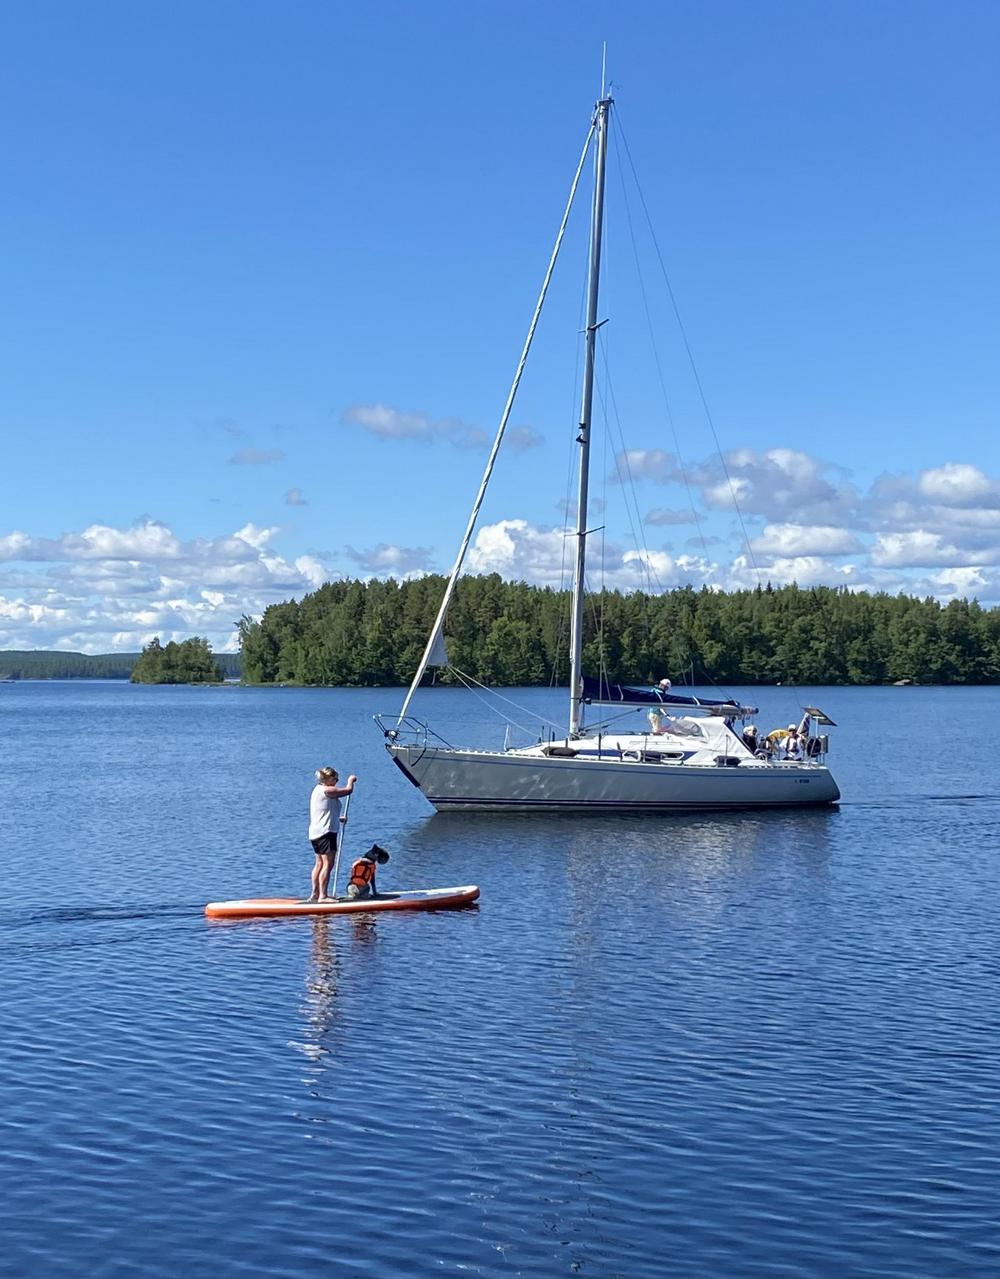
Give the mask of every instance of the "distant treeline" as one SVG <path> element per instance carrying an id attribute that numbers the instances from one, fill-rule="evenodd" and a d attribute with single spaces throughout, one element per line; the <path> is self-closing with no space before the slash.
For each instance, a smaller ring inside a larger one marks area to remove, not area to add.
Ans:
<path id="1" fill-rule="evenodd" d="M 0 678 L 5 676 L 17 679 L 130 679 L 134 668 L 140 657 L 140 653 L 121 653 L 98 655 L 89 655 L 73 652 L 0 650 Z M 238 677 L 242 671 L 238 654 L 222 654 L 213 656 L 225 677 Z"/>
<path id="2" fill-rule="evenodd" d="M 960 599 L 949 602 L 821 587 L 768 587 L 727 593 L 688 587 L 661 594 L 602 592 L 588 597 L 583 670 L 619 683 L 646 682 L 666 676 L 735 684 L 791 682 L 802 684 L 1000 683 L 1000 611 Z M 302 599 L 269 606 L 258 623 L 245 616 L 240 623 L 244 680 L 248 682 L 373 686 L 406 684 L 412 679 L 446 586 L 440 575 L 409 581 L 330 582 Z M 486 684 L 516 686 L 568 683 L 568 593 L 505 581 L 497 574 L 460 579 L 444 628 L 451 665 Z M 442 668 L 438 681 L 455 682 L 453 673 Z"/>

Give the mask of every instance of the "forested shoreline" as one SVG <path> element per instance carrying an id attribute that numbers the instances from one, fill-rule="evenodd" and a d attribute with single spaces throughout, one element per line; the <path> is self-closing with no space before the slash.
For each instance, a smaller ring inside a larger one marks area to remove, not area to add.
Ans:
<path id="1" fill-rule="evenodd" d="M 120 653 L 96 655 L 50 650 L 0 650 L 0 679 L 6 677 L 13 680 L 26 679 L 107 679 L 130 680 L 141 653 Z M 238 677 L 242 671 L 238 655 L 228 653 L 213 655 L 224 677 Z"/>
<path id="2" fill-rule="evenodd" d="M 924 599 L 823 588 L 770 587 L 727 593 L 687 587 L 660 595 L 608 592 L 588 596 L 585 630 L 584 669 L 619 683 L 646 682 L 663 677 L 735 684 L 883 684 L 904 681 L 920 684 L 1000 684 L 1000 609 L 985 609 L 974 601 Z M 436 575 L 409 581 L 331 582 L 299 600 L 272 605 L 258 621 L 245 616 L 240 622 L 241 654 L 213 654 L 205 641 L 163 647 L 139 665 L 139 680 L 181 683 L 242 675 L 246 683 L 368 687 L 409 684 L 416 669 L 442 597 L 445 579 Z M 495 575 L 461 578 L 445 626 L 450 663 L 471 678 L 496 686 L 567 685 L 569 593 L 507 581 Z M 141 653 L 93 655 L 45 650 L 0 651 L 0 679 L 132 679 Z M 455 683 L 456 674 L 444 667 L 433 676 L 439 683 Z"/>
<path id="3" fill-rule="evenodd" d="M 613 682 L 640 683 L 663 677 L 735 684 L 883 684 L 904 681 L 920 684 L 1000 683 L 1000 609 L 983 609 L 977 602 L 855 592 L 834 588 L 767 587 L 727 593 L 687 587 L 660 594 L 605 592 L 588 596 L 584 643 L 584 670 Z M 243 678 L 247 683 L 353 686 L 407 685 L 413 677 L 443 595 L 445 578 L 434 575 L 408 581 L 384 580 L 332 582 L 299 600 L 272 605 L 258 621 L 245 616 L 240 623 Z M 507 581 L 495 574 L 460 579 L 444 628 L 451 666 L 478 681 L 497 686 L 566 685 L 569 677 L 569 593 Z M 444 667 L 435 674 L 439 683 L 455 682 L 458 676 Z"/>

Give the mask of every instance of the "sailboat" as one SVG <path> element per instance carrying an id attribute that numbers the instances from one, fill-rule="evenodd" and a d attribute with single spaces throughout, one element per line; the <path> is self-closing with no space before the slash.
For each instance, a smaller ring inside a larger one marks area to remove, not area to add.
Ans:
<path id="1" fill-rule="evenodd" d="M 673 691 L 666 680 L 652 688 L 612 685 L 583 675 L 582 662 L 590 452 L 609 122 L 613 98 L 603 92 L 595 110 L 527 336 L 470 518 L 427 644 L 396 721 L 376 717 L 392 760 L 438 811 L 670 812 L 826 805 L 836 802 L 841 794 L 825 761 L 829 738 L 809 730 L 834 723 L 817 708 L 805 708 L 794 753 L 780 742 L 757 749 L 736 728 L 755 714 L 756 708 L 725 699 L 707 700 Z M 473 534 L 529 352 L 585 163 L 595 142 L 582 401 L 578 430 L 579 458 L 570 647 L 569 723 L 565 738 L 552 736 L 529 746 L 491 750 L 455 747 L 407 712 L 428 667 L 448 664 L 444 628 L 449 606 Z M 647 711 L 648 728 L 638 733 L 585 728 L 585 707 L 601 704 Z"/>

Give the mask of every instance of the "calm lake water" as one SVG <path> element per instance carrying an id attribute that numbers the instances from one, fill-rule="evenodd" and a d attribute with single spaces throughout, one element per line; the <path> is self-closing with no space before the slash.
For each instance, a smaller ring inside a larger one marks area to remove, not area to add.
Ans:
<path id="1" fill-rule="evenodd" d="M 2 906 L 0 1275 L 21 1277 L 264 1276 L 995 1276 L 1000 1273 L 1000 1068 L 1000 779 L 997 772 L 1000 689 L 742 690 L 764 707 L 763 728 L 790 722 L 801 700 L 822 706 L 838 723 L 831 763 L 845 796 L 839 810 L 656 818 L 436 816 L 386 757 L 371 714 L 399 707 L 397 690 L 251 690 L 28 682 L 0 686 Z M 482 885 L 481 906 L 460 913 L 208 924 L 202 904 L 214 899 L 307 890 L 307 802 L 314 768 L 327 762 L 360 775 L 345 851 L 379 840 L 393 852 L 383 886 Z M 456 742 L 500 740 L 474 697 L 433 689 L 415 707 Z M 563 694 L 533 689 L 516 699 L 562 722 Z"/>

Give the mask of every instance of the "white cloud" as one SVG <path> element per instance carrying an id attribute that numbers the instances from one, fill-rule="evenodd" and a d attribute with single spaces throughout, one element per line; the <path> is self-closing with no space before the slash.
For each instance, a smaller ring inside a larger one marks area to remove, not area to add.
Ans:
<path id="1" fill-rule="evenodd" d="M 343 412 L 342 419 L 345 424 L 357 426 L 378 438 L 389 440 L 407 439 L 428 443 L 440 438 L 458 447 L 480 448 L 488 444 L 491 438 L 483 431 L 456 418 L 433 419 L 421 413 L 403 412 L 380 403 L 372 405 L 352 405 Z M 527 436 L 522 435 L 521 447 L 528 447 Z M 522 432 L 529 432 L 530 428 L 517 428 Z"/>
<path id="2" fill-rule="evenodd" d="M 557 588 L 568 588 L 572 581 L 574 536 L 568 529 L 536 527 L 522 518 L 498 521 L 480 528 L 467 556 L 466 571 L 479 574 L 497 573 L 508 579 Z M 588 562 L 588 585 L 591 589 L 654 590 L 704 581 L 715 576 L 718 567 L 702 558 L 684 555 L 675 557 L 665 551 L 650 549 L 624 549 L 616 543 L 594 539 L 590 543 Z"/>
<path id="3" fill-rule="evenodd" d="M 869 583 L 862 578 L 857 565 L 849 564 L 832 564 L 820 555 L 807 555 L 776 557 L 768 561 L 751 561 L 746 555 L 739 555 L 721 576 L 721 585 L 728 590 L 753 588 L 765 581 L 777 586 L 795 583 L 804 588 L 823 585 L 836 586 L 849 586 L 854 589 L 869 589 Z"/>
<path id="4" fill-rule="evenodd" d="M 846 529 L 829 526 L 817 526 L 786 523 L 765 525 L 762 534 L 751 542 L 752 550 L 762 554 L 771 554 L 784 557 L 793 556 L 837 555 L 856 553 L 864 549 L 858 539 Z"/>
<path id="5" fill-rule="evenodd" d="M 647 480 L 657 483 L 666 484 L 681 478 L 673 455 L 660 449 L 629 449 L 618 453 L 615 460 L 615 471 L 609 478 L 617 482 L 625 483 L 629 480 Z"/>
<path id="6" fill-rule="evenodd" d="M 284 499 L 286 504 L 292 506 L 303 506 L 308 504 L 300 489 L 296 488 L 292 488 L 287 491 Z"/>
<path id="7" fill-rule="evenodd" d="M 330 576 L 319 557 L 305 554 L 291 562 L 269 547 L 279 529 L 249 523 L 226 537 L 182 542 L 166 525 L 147 518 L 124 530 L 98 524 L 54 538 L 33 538 L 23 533 L 0 536 L 0 549 L 9 562 L 39 565 L 38 569 L 5 573 L 0 598 L 0 648 L 80 648 L 90 653 L 132 647 L 158 633 L 164 641 L 206 634 L 217 648 L 232 647 L 233 624 L 244 612 L 258 614 L 269 604 L 316 589 Z"/>
<path id="8" fill-rule="evenodd" d="M 998 591 L 997 574 L 989 574 L 979 567 L 948 568 L 931 575 L 931 589 L 923 593 L 938 595 L 951 595 L 968 598 L 985 594 L 996 599 Z"/>
<path id="9" fill-rule="evenodd" d="M 365 572 L 374 576 L 389 575 L 406 577 L 420 574 L 430 570 L 431 550 L 425 547 L 404 548 L 394 545 L 381 543 L 369 550 L 357 550 L 349 545 L 346 549 L 348 556 Z"/>
<path id="10" fill-rule="evenodd" d="M 311 584 L 312 589 L 316 589 L 329 579 L 331 575 L 318 557 L 310 555 L 303 555 L 294 560 L 295 569 Z"/>
<path id="11" fill-rule="evenodd" d="M 480 527 L 467 555 L 466 565 L 469 572 L 483 574 L 496 572 L 512 580 L 524 580 L 541 584 L 558 585 L 563 579 L 570 560 L 566 545 L 567 535 L 563 529 L 547 529 L 534 526 L 524 519 L 507 519 Z"/>
<path id="12" fill-rule="evenodd" d="M 777 448 L 761 451 L 744 448 L 725 454 L 725 469 L 718 459 L 711 459 L 693 470 L 692 477 L 702 490 L 703 499 L 710 508 L 733 509 L 733 494 L 743 515 L 790 516 L 789 522 L 802 522 L 804 518 L 820 524 L 840 523 L 856 506 L 857 497 L 853 488 L 844 482 L 842 470 L 799 450 Z"/>
<path id="13" fill-rule="evenodd" d="M 30 562 L 94 559 L 109 560 L 134 560 L 148 558 L 169 559 L 180 554 L 180 543 L 167 527 L 155 521 L 146 519 L 126 530 L 119 530 L 103 525 L 92 525 L 80 532 L 62 534 L 58 539 L 34 538 L 16 531 L 0 538 L 0 560 Z"/>
<path id="14" fill-rule="evenodd" d="M 996 503 L 998 492 L 997 486 L 976 466 L 959 463 L 947 463 L 939 467 L 926 470 L 918 477 L 917 486 L 920 492 L 933 501 L 946 506 L 979 506 L 985 500 L 991 500 Z"/>
<path id="15" fill-rule="evenodd" d="M 276 527 L 259 527 L 249 522 L 234 534 L 235 538 L 239 539 L 256 549 L 261 550 L 280 530 Z"/>
<path id="16" fill-rule="evenodd" d="M 872 549 L 871 560 L 875 566 L 886 567 L 944 566 L 952 568 L 1000 563 L 1000 545 L 980 546 L 962 548 L 945 539 L 940 533 L 919 529 L 898 533 L 879 534 Z"/>
<path id="17" fill-rule="evenodd" d="M 733 554 L 743 529 L 722 524 L 716 510 L 730 508 L 729 483 L 718 460 L 697 464 L 687 476 L 705 508 L 700 538 L 687 540 L 685 554 L 662 544 L 631 551 L 613 540 L 622 530 L 620 512 L 603 513 L 608 530 L 595 532 L 588 541 L 588 586 L 660 590 L 687 584 L 722 589 L 789 582 L 936 595 L 942 598 L 974 594 L 987 605 L 1000 599 L 1000 483 L 977 466 L 953 460 L 916 472 L 880 476 L 866 493 L 858 493 L 839 468 L 796 449 L 734 450 L 726 461 L 751 537 L 751 554 Z M 321 550 L 297 556 L 281 554 L 277 525 L 249 522 L 220 537 L 182 540 L 165 524 L 147 515 L 120 529 L 101 522 L 42 538 L 20 530 L 0 530 L 0 648 L 74 647 L 93 652 L 134 647 L 158 633 L 164 641 L 205 633 L 219 650 L 233 643 L 233 623 L 244 613 L 259 614 L 268 604 L 301 596 L 334 577 L 331 555 Z M 560 588 L 571 583 L 574 543 L 571 514 L 552 528 L 517 515 L 480 526 L 468 557 L 466 570 Z M 408 578 L 449 568 L 428 547 L 383 543 L 345 550 L 353 572 L 365 576 Z M 370 423 L 401 438 L 409 431 L 457 444 L 469 438 L 451 425 L 379 407 Z M 670 484 L 682 478 L 670 453 L 648 448 L 621 457 L 635 479 Z M 645 530 L 695 524 L 695 514 L 666 505 L 648 511 Z"/>
<path id="18" fill-rule="evenodd" d="M 607 565 L 605 569 L 606 584 L 613 589 L 650 589 L 651 580 L 656 590 L 667 590 L 688 585 L 712 584 L 718 573 L 718 565 L 701 557 L 682 554 L 675 557 L 664 550 L 629 550 L 621 556 L 620 570 L 609 573 Z"/>

